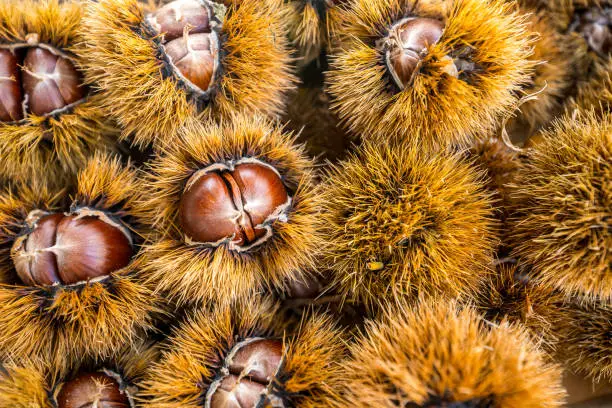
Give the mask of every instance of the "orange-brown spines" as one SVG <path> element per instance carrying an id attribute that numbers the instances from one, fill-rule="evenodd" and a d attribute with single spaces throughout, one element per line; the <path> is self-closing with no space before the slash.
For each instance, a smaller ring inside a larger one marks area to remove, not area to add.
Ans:
<path id="1" fill-rule="evenodd" d="M 448 2 L 418 2 L 410 0 L 365 0 L 351 2 L 339 10 L 341 23 L 338 33 L 339 42 L 334 52 L 327 80 L 330 93 L 334 99 L 333 107 L 350 130 L 376 140 L 405 139 L 423 146 L 444 146 L 450 142 L 463 141 L 494 127 L 499 118 L 514 109 L 517 100 L 515 94 L 528 80 L 532 68 L 530 38 L 523 24 L 524 18 L 512 11 L 512 5 L 496 0 L 456 0 Z M 436 21 L 436 34 L 412 46 L 410 61 L 414 67 L 409 78 L 401 79 L 393 75 L 397 68 L 389 70 L 390 44 L 394 31 L 406 25 L 413 26 L 418 21 Z"/>
<path id="2" fill-rule="evenodd" d="M 458 156 L 443 152 L 429 153 L 415 146 L 374 144 L 367 143 L 359 153 L 336 165 L 325 177 L 323 207 L 321 214 L 321 227 L 327 239 L 322 265 L 332 270 L 332 282 L 345 298 L 360 301 L 375 310 L 391 298 L 413 297 L 417 294 L 454 296 L 469 293 L 476 289 L 486 273 L 496 241 L 493 216 L 492 200 L 484 188 L 481 174 Z"/>
<path id="3" fill-rule="evenodd" d="M 292 134 L 266 120 L 257 117 L 235 116 L 232 120 L 216 125 L 204 125 L 195 121 L 185 126 L 176 142 L 151 163 L 149 181 L 152 191 L 146 204 L 149 211 L 149 221 L 161 235 L 146 248 L 145 278 L 170 300 L 182 303 L 196 303 L 214 301 L 227 302 L 265 288 L 280 288 L 285 280 L 300 280 L 314 268 L 315 259 L 321 248 L 321 235 L 317 225 L 321 202 L 320 190 L 315 184 L 313 162 L 306 157 L 302 147 L 295 145 Z"/>
<path id="4" fill-rule="evenodd" d="M 100 106 L 101 98 L 84 83 L 81 65 L 88 56 L 76 50 L 76 46 L 81 40 L 78 31 L 82 21 L 82 3 L 75 1 L 40 1 L 26 0 L 22 2 L 3 0 L 0 4 L 0 54 L 2 77 L 0 82 L 3 92 L 0 111 L 0 154 L 4 158 L 0 164 L 0 171 L 8 177 L 23 180 L 38 176 L 38 172 L 44 171 L 60 184 L 76 174 L 78 170 L 96 150 L 113 150 L 113 139 L 118 132 L 113 122 Z"/>
<path id="5" fill-rule="evenodd" d="M 611 253 L 607 250 L 612 244 L 611 215 L 612 189 L 609 181 L 612 174 L 612 123 L 609 116 L 598 117 L 592 112 L 579 112 L 574 117 L 568 116 L 557 122 L 553 128 L 543 133 L 542 137 L 532 149 L 528 150 L 526 162 L 519 174 L 511 193 L 514 211 L 509 232 L 509 243 L 514 249 L 514 255 L 531 266 L 534 279 L 561 291 L 569 298 L 577 298 L 587 302 L 601 302 L 609 304 L 612 300 Z"/>
<path id="6" fill-rule="evenodd" d="M 196 408 L 204 405 L 212 407 L 241 406 L 268 406 L 308 408 L 330 406 L 331 396 L 338 392 L 339 380 L 339 364 L 344 352 L 341 337 L 328 317 L 313 315 L 305 318 L 297 331 L 289 330 L 273 305 L 266 300 L 252 300 L 236 304 L 219 306 L 196 312 L 169 337 L 169 347 L 160 362 L 152 367 L 143 388 L 144 406 L 152 408 Z"/>
<path id="7" fill-rule="evenodd" d="M 406 406 L 418 408 L 446 406 L 467 407 L 491 407 L 510 408 L 519 406 L 529 408 L 563 406 L 565 393 L 561 385 L 561 368 L 549 363 L 524 330 L 504 322 L 497 326 L 489 326 L 471 309 L 462 310 L 454 303 L 428 301 L 419 303 L 416 307 L 402 303 L 386 311 L 381 320 L 371 322 L 363 336 L 350 346 L 351 357 L 343 364 L 343 387 L 338 407 L 385 407 Z"/>
<path id="8" fill-rule="evenodd" d="M 174 136 L 178 128 L 187 120 L 221 120 L 237 112 L 258 113 L 265 115 L 278 115 L 284 108 L 286 92 L 292 88 L 294 80 L 291 69 L 283 6 L 279 0 L 249 0 L 229 2 L 225 5 L 208 0 L 169 2 L 164 9 L 144 10 L 137 0 L 105 0 L 89 3 L 83 35 L 85 39 L 84 49 L 88 52 L 87 76 L 90 80 L 98 82 L 107 107 L 124 127 L 123 137 L 141 146 L 153 143 L 160 147 Z M 188 14 L 187 18 L 177 18 Z"/>
<path id="9" fill-rule="evenodd" d="M 151 328 L 154 314 L 159 312 L 155 295 L 133 276 L 140 264 L 137 254 L 148 229 L 139 219 L 142 215 L 138 206 L 143 185 L 132 167 L 122 165 L 118 159 L 96 154 L 80 172 L 75 189 L 55 190 L 34 179 L 27 185 L 18 183 L 4 192 L 0 200 L 0 258 L 0 300 L 0 351 L 13 357 L 38 356 L 50 360 L 63 359 L 70 362 L 85 356 L 104 357 L 112 354 L 124 344 L 133 342 L 137 337 L 137 332 Z"/>

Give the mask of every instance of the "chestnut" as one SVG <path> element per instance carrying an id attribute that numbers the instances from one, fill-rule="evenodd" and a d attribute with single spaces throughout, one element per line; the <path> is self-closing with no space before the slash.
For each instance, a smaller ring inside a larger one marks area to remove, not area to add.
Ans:
<path id="1" fill-rule="evenodd" d="M 199 92 L 205 92 L 212 86 L 218 66 L 219 50 L 219 43 L 217 35 L 212 29 L 216 22 L 213 7 L 205 0 L 176 0 L 165 5 L 152 14 L 148 16 L 148 20 L 154 30 L 162 35 L 162 43 L 165 52 L 178 75 Z"/>
<path id="2" fill-rule="evenodd" d="M 575 20 L 570 29 L 581 34 L 586 41 L 590 49 L 602 57 L 607 57 L 612 51 L 612 7 L 606 7 L 604 8 L 595 8 L 587 9 L 577 12 Z"/>
<path id="3" fill-rule="evenodd" d="M 31 212 L 27 220 L 27 233 L 16 239 L 11 250 L 11 256 L 18 276 L 24 284 L 31 285 L 75 284 L 92 279 L 104 277 L 128 265 L 133 254 L 131 235 L 125 227 L 111 219 L 100 211 L 83 208 L 69 214 L 57 213 L 48 213 L 37 210 Z"/>
<path id="4" fill-rule="evenodd" d="M 444 26 L 442 22 L 438 20 L 430 18 L 414 17 L 408 17 L 398 22 L 392 26 L 386 39 L 384 45 L 386 51 L 385 56 L 387 67 L 397 86 L 403 89 L 411 84 L 414 76 L 417 71 L 424 54 L 430 46 L 436 44 L 440 39 L 444 31 Z"/>
<path id="5" fill-rule="evenodd" d="M 36 115 L 43 116 L 72 104 L 83 98 L 85 94 L 82 84 L 84 80 L 73 63 L 68 59 L 52 52 L 48 48 L 36 47 L 30 47 L 27 51 L 24 61 L 23 74 L 23 88 L 28 99 L 27 101 L 30 111 Z"/>
<path id="6" fill-rule="evenodd" d="M 272 235 L 271 223 L 280 219 L 286 219 L 286 215 L 291 203 L 291 198 L 276 168 L 257 160 L 244 159 L 234 164 L 216 164 L 198 171 L 188 180 L 179 205 L 179 220 L 187 242 L 201 243 L 216 246 L 229 241 L 230 249 L 244 249 L 251 248 L 264 242 Z"/>
<path id="7" fill-rule="evenodd" d="M 212 8 L 204 6 L 202 2 L 197 0 L 175 0 L 161 7 L 148 17 L 149 22 L 155 30 L 163 35 L 164 41 L 168 42 L 172 40 L 183 36 L 186 27 L 189 26 L 189 31 L 191 34 L 204 33 L 211 33 L 210 21 L 213 16 Z"/>
<path id="8" fill-rule="evenodd" d="M 7 122 L 12 122 L 21 120 L 24 116 L 22 101 L 23 97 L 21 87 L 21 80 L 19 67 L 19 63 L 15 54 L 11 50 L 2 49 L 0 52 L 0 121 Z"/>
<path id="9" fill-rule="evenodd" d="M 122 390 L 117 380 L 112 376 L 104 372 L 92 372 L 88 373 L 81 373 L 71 380 L 60 385 L 56 398 L 57 408 L 87 408 L 91 407 L 100 408 L 131 408 L 131 403 L 126 391 Z"/>
<path id="10" fill-rule="evenodd" d="M 221 375 L 209 388 L 206 395 L 206 406 L 213 408 L 237 408 L 258 406 L 264 397 L 264 402 L 276 402 L 277 397 L 267 392 L 271 382 L 282 365 L 283 351 L 282 342 L 274 339 L 251 338 L 235 345 L 227 356 L 221 369 Z M 274 404 L 272 406 L 284 406 Z"/>

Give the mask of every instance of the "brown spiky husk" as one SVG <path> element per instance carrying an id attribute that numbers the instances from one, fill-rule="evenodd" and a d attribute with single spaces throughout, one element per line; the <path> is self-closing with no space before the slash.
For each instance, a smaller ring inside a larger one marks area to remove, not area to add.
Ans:
<path id="1" fill-rule="evenodd" d="M 558 32 L 545 13 L 534 14 L 528 15 L 528 29 L 537 36 L 534 46 L 533 60 L 537 61 L 536 65 L 532 74 L 530 83 L 522 89 L 522 95 L 526 96 L 536 94 L 538 98 L 529 100 L 521 105 L 517 118 L 512 120 L 509 127 L 517 126 L 529 129 L 529 134 L 546 125 L 560 112 L 563 100 L 571 85 L 571 56 L 567 48 L 567 41 L 566 36 Z"/>
<path id="2" fill-rule="evenodd" d="M 122 166 L 118 159 L 96 154 L 79 174 L 77 185 L 73 199 L 69 200 L 68 191 L 50 191 L 43 182 L 31 181 L 29 185 L 18 185 L 0 196 L 0 274 L 2 281 L 0 288 L 0 352 L 11 357 L 28 356 L 42 356 L 49 361 L 80 358 L 84 356 L 103 357 L 110 355 L 124 344 L 137 340 L 138 331 L 150 329 L 155 314 L 159 312 L 154 294 L 133 276 L 142 263 L 136 255 L 130 264 L 104 280 L 69 286 L 26 286 L 18 280 L 10 255 L 10 249 L 15 239 L 22 234 L 25 220 L 29 212 L 35 209 L 62 211 L 80 207 L 89 207 L 99 210 L 129 226 L 132 231 L 137 248 L 141 240 L 138 236 L 146 233 L 147 228 L 137 220 L 141 215 L 136 204 L 144 188 L 134 169 Z"/>
<path id="3" fill-rule="evenodd" d="M 602 304 L 579 304 L 575 302 L 569 302 L 564 309 L 561 320 L 557 325 L 557 333 L 561 341 L 558 348 L 559 360 L 573 371 L 579 374 L 589 376 L 595 381 L 612 381 L 612 344 L 610 340 L 612 336 L 612 306 Z"/>
<path id="4" fill-rule="evenodd" d="M 528 82 L 533 63 L 528 60 L 531 53 L 531 39 L 524 26 L 525 17 L 512 11 L 512 5 L 499 0 L 454 0 L 450 2 L 419 2 L 412 0 L 354 0 L 343 12 L 339 48 L 332 61 L 327 78 L 330 93 L 334 99 L 333 107 L 349 129 L 366 137 L 382 141 L 392 138 L 409 139 L 416 144 L 434 146 L 445 145 L 450 142 L 465 141 L 472 135 L 487 133 L 499 118 L 513 110 L 517 101 L 515 94 Z M 440 41 L 430 48 L 412 85 L 399 93 L 384 64 L 384 56 L 376 47 L 376 42 L 385 37 L 390 26 L 409 14 L 437 18 L 446 22 L 445 31 Z M 471 78 L 455 78 L 444 73 L 447 62 L 441 59 L 452 49 L 466 45 L 473 47 L 473 61 L 483 69 Z"/>
<path id="5" fill-rule="evenodd" d="M 166 297 L 181 304 L 214 301 L 230 301 L 234 298 L 246 296 L 257 290 L 281 286 L 284 280 L 303 280 L 314 267 L 314 260 L 322 245 L 322 238 L 316 222 L 321 205 L 319 189 L 315 184 L 312 161 L 306 157 L 303 147 L 294 144 L 294 136 L 276 125 L 260 117 L 236 116 L 218 125 L 205 125 L 196 121 L 186 124 L 172 146 L 168 147 L 158 159 L 151 163 L 149 184 L 152 191 L 146 204 L 149 211 L 150 222 L 163 236 L 148 246 L 145 253 L 147 264 L 143 274 L 145 280 Z M 273 225 L 273 236 L 264 243 L 245 252 L 234 252 L 224 245 L 213 248 L 202 245 L 187 245 L 178 219 L 178 210 L 183 189 L 194 172 L 213 164 L 239 160 L 245 157 L 258 159 L 275 167 L 293 199 L 287 221 L 277 220 Z"/>
<path id="6" fill-rule="evenodd" d="M 289 37 L 297 51 L 299 66 L 305 66 L 320 57 L 325 50 L 329 51 L 331 46 L 330 42 L 338 28 L 340 14 L 337 10 L 339 6 L 335 5 L 330 5 L 327 0 L 292 0 L 287 3 L 288 12 L 287 15 L 288 21 Z"/>
<path id="7" fill-rule="evenodd" d="M 612 57 L 610 57 L 607 62 L 597 65 L 588 81 L 578 84 L 576 99 L 568 102 L 568 109 L 571 113 L 575 109 L 589 110 L 594 109 L 599 113 L 603 115 L 608 115 L 612 110 Z"/>
<path id="8" fill-rule="evenodd" d="M 153 343 L 141 341 L 135 345 L 123 348 L 112 357 L 101 361 L 89 361 L 85 359 L 77 362 L 65 360 L 55 361 L 37 358 L 12 359 L 4 361 L 0 373 L 0 408 L 53 408 L 57 406 L 54 396 L 54 391 L 64 382 L 69 380 L 80 372 L 93 372 L 101 370 L 109 370 L 121 377 L 120 387 L 132 397 L 138 398 L 138 386 L 151 364 L 159 358 L 159 347 Z"/>
<path id="9" fill-rule="evenodd" d="M 579 297 L 582 301 L 612 303 L 612 254 L 609 250 L 612 246 L 612 184 L 612 119 L 608 115 L 599 118 L 592 112 L 576 113 L 575 117 L 567 116 L 555 123 L 553 128 L 544 132 L 535 147 L 527 152 L 527 159 L 517 178 L 512 194 L 514 212 L 510 220 L 509 241 L 516 256 L 530 265 L 535 279 L 560 290 L 570 298 Z"/>
<path id="10" fill-rule="evenodd" d="M 343 357 L 344 351 L 340 335 L 328 318 L 322 315 L 312 315 L 304 320 L 296 332 L 287 331 L 274 305 L 267 300 L 252 300 L 244 303 L 219 306 L 209 311 L 197 311 L 189 321 L 175 331 L 169 340 L 168 345 L 159 363 L 153 366 L 143 387 L 142 394 L 146 399 L 144 406 L 154 408 L 196 408 L 202 406 L 209 386 L 213 382 L 225 357 L 237 343 L 252 337 L 275 338 L 283 341 L 283 364 L 278 374 L 271 381 L 276 383 L 275 389 L 284 390 L 285 406 L 304 408 L 328 406 L 331 398 L 337 391 L 339 380 L 339 361 Z"/>
<path id="11" fill-rule="evenodd" d="M 0 172 L 12 178 L 26 179 L 33 176 L 44 168 L 52 173 L 51 179 L 64 179 L 74 175 L 96 149 L 110 150 L 115 136 L 118 132 L 115 126 L 101 107 L 102 97 L 96 93 L 90 92 L 85 101 L 78 104 L 68 111 L 51 117 L 45 117 L 29 114 L 24 120 L 14 123 L 0 123 L 0 155 L 3 159 L 0 163 Z M 82 18 L 83 11 L 81 3 L 74 1 L 45 0 L 41 1 L 25 0 L 21 1 L 3 0 L 0 3 L 0 40 L 1 44 L 25 43 L 27 34 L 34 33 L 39 35 L 41 43 L 48 44 L 73 56 L 76 65 L 82 65 L 88 56 L 77 51 L 75 46 L 81 39 L 78 33 Z"/>
<path id="12" fill-rule="evenodd" d="M 561 385 L 561 370 L 548 362 L 522 328 L 503 323 L 496 327 L 490 327 L 471 309 L 460 310 L 455 303 L 422 302 L 416 310 L 405 303 L 386 312 L 382 320 L 371 322 L 365 335 L 350 348 L 352 356 L 345 364 L 343 398 L 337 405 L 341 407 L 433 407 L 448 406 L 459 407 L 538 408 L 563 406 L 565 392 Z"/>
<path id="13" fill-rule="evenodd" d="M 563 297 L 549 287 L 540 285 L 531 281 L 527 273 L 517 266 L 516 262 L 504 263 L 500 261 L 496 269 L 496 273 L 489 275 L 480 291 L 480 295 L 474 305 L 486 320 L 498 324 L 507 321 L 514 324 L 522 324 L 529 332 L 531 336 L 543 346 L 548 353 L 554 353 L 559 341 L 559 334 L 557 329 L 561 310 L 564 310 L 563 303 Z"/>
<path id="14" fill-rule="evenodd" d="M 387 298 L 413 296 L 417 293 L 430 295 L 444 293 L 452 296 L 471 293 L 478 285 L 487 269 L 496 242 L 491 198 L 484 188 L 482 175 L 457 155 L 442 152 L 428 153 L 417 146 L 366 143 L 359 153 L 333 167 L 327 175 L 323 197 L 323 210 L 320 217 L 321 227 L 327 238 L 322 264 L 332 269 L 334 283 L 345 298 L 365 303 L 370 308 L 375 308 Z"/>
<path id="15" fill-rule="evenodd" d="M 221 33 L 222 48 L 221 73 L 211 100 L 207 101 L 186 91 L 167 65 L 160 40 L 146 22 L 144 10 L 137 0 L 104 0 L 89 3 L 83 35 L 86 41 L 84 48 L 90 57 L 87 66 L 89 79 L 99 84 L 107 108 L 124 127 L 123 139 L 129 139 L 141 147 L 150 143 L 162 144 L 168 141 L 180 125 L 190 118 L 204 120 L 218 119 L 237 111 L 275 115 L 284 109 L 285 93 L 292 88 L 295 79 L 291 73 L 286 27 L 284 23 L 285 9 L 279 0 L 233 0 L 226 15 Z"/>
<path id="16" fill-rule="evenodd" d="M 349 135 L 341 126 L 337 117 L 329 108 L 329 97 L 321 86 L 305 86 L 299 88 L 290 100 L 284 118 L 287 123 L 287 128 L 294 131 L 297 135 L 298 142 L 304 143 L 310 156 L 316 157 L 320 160 L 327 160 L 334 162 L 346 157 L 351 147 L 351 143 L 356 139 L 353 135 Z"/>
<path id="17" fill-rule="evenodd" d="M 508 215 L 509 207 L 509 184 L 513 182 L 516 175 L 522 165 L 521 156 L 519 152 L 507 145 L 501 138 L 495 137 L 490 137 L 477 140 L 471 146 L 466 155 L 478 168 L 486 173 L 485 181 L 487 190 L 493 194 L 497 214 L 502 222 L 499 226 L 503 228 L 503 223 Z"/>

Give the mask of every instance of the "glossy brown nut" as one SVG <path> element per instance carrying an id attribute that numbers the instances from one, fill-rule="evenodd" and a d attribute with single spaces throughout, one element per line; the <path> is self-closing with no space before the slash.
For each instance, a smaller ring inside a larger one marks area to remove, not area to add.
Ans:
<path id="1" fill-rule="evenodd" d="M 612 52 L 612 8 L 605 8 L 601 9 L 595 8 L 587 10 L 579 15 L 576 30 L 580 32 L 585 39 L 590 48 L 598 54 L 605 57 Z"/>
<path id="2" fill-rule="evenodd" d="M 24 62 L 24 66 L 22 74 L 23 88 L 28 99 L 28 105 L 32 113 L 39 116 L 43 116 L 74 103 L 83 98 L 85 94 L 82 77 L 72 62 L 65 58 L 57 55 L 46 49 L 39 47 L 28 48 Z"/>
<path id="3" fill-rule="evenodd" d="M 115 379 L 108 375 L 99 373 L 84 373 L 80 374 L 75 378 L 61 385 L 59 392 L 56 398 L 58 408 L 130 408 L 130 402 L 128 397 L 125 393 L 121 391 L 118 383 Z"/>
<path id="4" fill-rule="evenodd" d="M 279 216 L 283 209 L 288 207 L 290 197 L 278 173 L 263 163 L 244 162 L 237 165 L 233 170 L 223 167 L 208 171 L 206 169 L 197 173 L 190 179 L 181 199 L 179 210 L 179 217 L 182 228 L 188 239 L 200 243 L 217 244 L 229 238 L 234 245 L 240 246 L 249 245 L 266 235 L 267 229 L 260 226 L 272 216 Z"/>
<path id="5" fill-rule="evenodd" d="M 164 41 L 167 42 L 183 36 L 186 26 L 190 34 L 203 33 L 211 33 L 210 23 L 211 17 L 211 10 L 207 7 L 197 0 L 177 0 L 167 4 L 160 8 L 149 17 L 149 21 L 157 32 L 164 34 Z"/>
<path id="6" fill-rule="evenodd" d="M 121 228 L 93 215 L 80 216 L 76 215 L 52 214 L 42 216 L 35 224 L 31 232 L 15 241 L 11 254 L 16 271 L 23 284 L 32 285 L 73 284 L 108 275 L 128 265 L 133 253 L 132 245 L 126 232 Z"/>
<path id="7" fill-rule="evenodd" d="M 21 87 L 21 76 L 19 68 L 19 63 L 15 54 L 8 50 L 0 50 L 0 121 L 5 122 L 19 121 L 24 118 L 23 105 L 23 97 Z"/>
<path id="8" fill-rule="evenodd" d="M 173 40 L 165 45 L 165 50 L 172 62 L 182 75 L 201 91 L 207 91 L 210 87 L 213 81 L 218 53 L 213 34 L 189 34 Z"/>
<path id="9" fill-rule="evenodd" d="M 283 346 L 280 341 L 271 339 L 250 339 L 236 345 L 226 358 L 225 367 L 228 373 L 210 388 L 206 398 L 210 400 L 210 408 L 240 408 L 255 407 L 264 398 L 269 399 L 280 400 L 272 395 L 266 395 L 268 385 L 276 375 L 282 363 L 283 351 Z"/>
<path id="10" fill-rule="evenodd" d="M 431 46 L 437 43 L 440 39 L 443 33 L 444 27 L 443 23 L 434 19 L 420 18 L 407 18 L 394 25 L 391 29 L 387 42 L 387 66 L 398 86 L 402 88 L 409 86 L 424 52 Z"/>

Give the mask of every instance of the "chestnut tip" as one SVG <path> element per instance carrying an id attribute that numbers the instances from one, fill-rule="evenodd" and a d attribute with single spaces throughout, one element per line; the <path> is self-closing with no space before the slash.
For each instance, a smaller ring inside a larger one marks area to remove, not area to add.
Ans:
<path id="1" fill-rule="evenodd" d="M 257 159 L 245 158 L 234 162 L 213 164 L 194 173 L 187 182 L 179 203 L 179 220 L 187 245 L 205 245 L 213 248 L 225 244 L 231 250 L 239 252 L 247 251 L 264 243 L 274 235 L 273 224 L 277 222 L 287 222 L 292 199 L 276 168 Z"/>
<path id="2" fill-rule="evenodd" d="M 423 59 L 429 48 L 439 42 L 444 32 L 444 24 L 439 20 L 423 17 L 407 17 L 394 24 L 389 30 L 389 34 L 382 42 L 382 49 L 384 53 L 386 66 L 396 85 L 402 90 L 411 85 L 422 64 Z M 444 71 L 451 76 L 457 76 L 456 67 L 453 71 L 451 59 L 450 64 L 445 65 Z"/>

